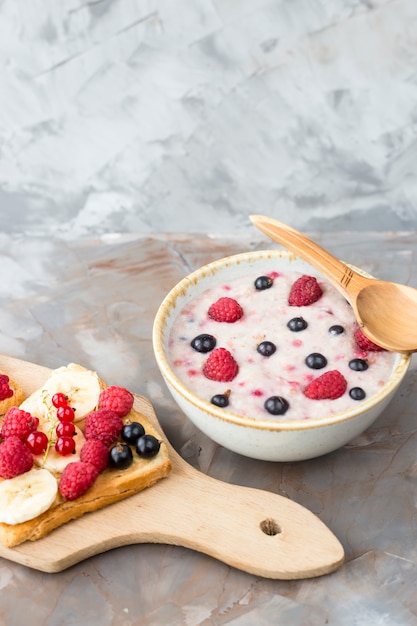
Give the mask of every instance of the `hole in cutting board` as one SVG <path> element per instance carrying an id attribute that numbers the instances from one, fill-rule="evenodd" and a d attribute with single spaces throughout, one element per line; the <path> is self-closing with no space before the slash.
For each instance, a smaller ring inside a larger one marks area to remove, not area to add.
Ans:
<path id="1" fill-rule="evenodd" d="M 279 525 L 275 520 L 271 518 L 267 518 L 260 523 L 260 527 L 262 531 L 263 532 L 267 535 L 272 536 L 274 536 L 281 533 L 281 529 Z"/>

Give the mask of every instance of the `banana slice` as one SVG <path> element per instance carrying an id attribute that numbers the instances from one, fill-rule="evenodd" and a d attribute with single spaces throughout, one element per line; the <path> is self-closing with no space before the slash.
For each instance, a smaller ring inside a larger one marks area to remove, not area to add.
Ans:
<path id="1" fill-rule="evenodd" d="M 38 396 L 38 403 L 37 410 L 46 418 L 51 415 L 52 397 L 55 393 L 60 392 L 68 396 L 70 406 L 75 409 L 75 422 L 82 420 L 85 416 L 97 407 L 99 396 L 101 389 L 98 375 L 94 372 L 71 362 L 68 366 L 63 366 L 53 371 L 51 375 L 44 385 Z"/>
<path id="2" fill-rule="evenodd" d="M 74 427 L 77 434 L 75 436 L 76 448 L 75 453 L 63 456 L 56 452 L 54 443 L 51 444 L 47 454 L 33 455 L 35 465 L 55 474 L 61 474 L 66 466 L 71 462 L 80 460 L 80 452 L 85 440 L 83 432 L 75 424 Z M 51 431 L 48 427 L 48 423 L 45 422 L 39 426 L 39 430 L 43 430 L 49 437 L 52 433 L 55 439 L 56 436 L 54 427 Z"/>
<path id="3" fill-rule="evenodd" d="M 6 479 L 0 482 L 0 522 L 13 525 L 35 518 L 50 508 L 54 501 L 58 490 L 58 484 L 56 479 L 47 469 L 38 469 L 34 468 L 25 473 L 10 479 Z"/>

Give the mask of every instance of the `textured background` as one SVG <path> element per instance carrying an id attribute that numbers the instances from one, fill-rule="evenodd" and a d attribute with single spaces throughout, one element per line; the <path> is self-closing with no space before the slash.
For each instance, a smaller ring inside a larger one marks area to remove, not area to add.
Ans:
<path id="1" fill-rule="evenodd" d="M 251 227 L 247 215 L 254 212 L 275 216 L 301 229 L 327 230 L 409 230 L 417 227 L 417 4 L 416 0 L 63 0 L 1 0 L 0 7 L 0 206 L 3 232 L 53 233 L 65 237 L 81 237 L 112 232 L 247 232 Z"/>

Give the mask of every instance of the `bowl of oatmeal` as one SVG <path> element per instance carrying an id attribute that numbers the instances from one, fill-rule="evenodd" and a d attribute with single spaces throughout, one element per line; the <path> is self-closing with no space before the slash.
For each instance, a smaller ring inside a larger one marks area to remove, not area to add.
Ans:
<path id="1" fill-rule="evenodd" d="M 215 261 L 196 270 L 180 281 L 166 296 L 158 309 L 153 325 L 153 345 L 156 361 L 170 393 L 189 419 L 212 440 L 236 453 L 256 459 L 281 462 L 305 460 L 326 454 L 346 444 L 367 429 L 380 415 L 392 399 L 408 370 L 411 355 L 388 352 L 367 339 L 359 327 L 348 302 L 317 270 L 291 252 L 284 250 L 268 250 L 242 253 Z"/>

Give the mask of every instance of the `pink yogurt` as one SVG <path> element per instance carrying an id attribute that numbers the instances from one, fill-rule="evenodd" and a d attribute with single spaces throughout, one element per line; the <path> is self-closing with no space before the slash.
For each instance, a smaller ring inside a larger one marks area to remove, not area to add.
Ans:
<path id="1" fill-rule="evenodd" d="M 169 361 L 176 375 L 198 396 L 210 402 L 214 395 L 228 393 L 229 404 L 224 410 L 254 418 L 295 420 L 322 418 L 358 406 L 361 400 L 352 399 L 349 393 L 352 388 L 362 388 L 368 398 L 378 392 L 389 381 L 397 354 L 389 352 L 364 352 L 358 348 L 353 336 L 357 326 L 350 306 L 337 290 L 324 279 L 318 279 L 323 292 L 322 298 L 310 305 L 298 307 L 288 306 L 288 296 L 292 285 L 302 274 L 294 271 L 276 272 L 272 266 L 266 274 L 274 278 L 272 288 L 258 291 L 253 284 L 260 274 L 254 273 L 208 289 L 180 311 L 171 329 L 169 344 Z M 231 382 L 219 382 L 207 379 L 203 373 L 203 367 L 210 353 L 201 353 L 191 347 L 192 339 L 201 334 L 212 335 L 216 340 L 216 348 L 223 347 L 229 350 L 239 365 L 238 375 Z M 303 390 L 309 381 L 327 371 L 337 369 L 347 380 L 347 390 L 339 399 L 311 400 L 304 395 Z M 244 312 L 242 318 L 233 323 L 217 322 L 209 318 L 207 311 L 212 303 L 224 296 L 238 300 Z M 284 415 L 272 415 L 265 409 L 264 402 L 272 396 L 282 397 L 290 404 Z M 304 360 L 312 353 L 320 353 L 328 363 L 320 369 L 311 369 Z M 309 324 L 305 330 L 294 332 L 287 327 L 288 322 L 295 317 L 302 318 Z M 262 341 L 271 341 L 277 349 L 271 356 L 262 356 L 256 349 Z M 349 365 L 350 361 L 358 358 L 366 361 L 368 368 L 363 371 L 353 371 Z M 342 334 L 331 334 L 328 329 L 336 324 L 344 328 Z"/>

